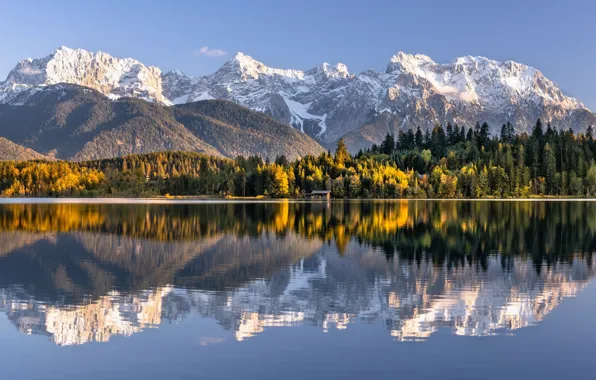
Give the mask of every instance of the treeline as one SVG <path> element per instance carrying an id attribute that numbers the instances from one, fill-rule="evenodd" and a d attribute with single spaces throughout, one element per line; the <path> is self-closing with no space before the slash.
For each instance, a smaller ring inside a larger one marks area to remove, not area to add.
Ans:
<path id="1" fill-rule="evenodd" d="M 509 123 L 503 125 L 499 135 L 491 137 L 489 124 L 483 123 L 469 129 L 448 124 L 445 130 L 440 124 L 432 130 L 424 132 L 419 128 L 415 131 L 400 132 L 396 138 L 389 134 L 380 145 L 358 153 L 357 158 L 364 157 L 386 158 L 400 168 L 408 168 L 421 175 L 419 184 L 428 197 L 460 197 L 471 198 L 494 197 L 528 197 L 534 195 L 589 197 L 596 195 L 596 167 L 594 163 L 596 144 L 593 127 L 589 126 L 584 133 L 576 134 L 570 129 L 560 131 L 548 124 L 546 129 L 539 119 L 530 133 L 516 134 L 513 126 Z"/>
<path id="2" fill-rule="evenodd" d="M 576 134 L 571 130 L 558 130 L 538 120 L 531 133 L 516 134 L 511 124 L 504 124 L 499 135 L 491 136 L 488 124 L 478 124 L 473 128 L 437 125 L 431 130 L 401 131 L 398 136 L 387 135 L 383 142 L 352 156 L 348 152 L 344 141 L 340 139 L 335 154 L 329 152 L 292 161 L 283 156 L 276 157 L 272 162 L 256 156 L 231 159 L 181 152 L 164 152 L 85 162 L 49 162 L 37 161 L 0 163 L 0 193 L 4 196 L 129 196 L 192 195 L 301 197 L 314 190 L 329 189 L 335 198 L 471 198 L 553 196 L 591 197 L 596 195 L 596 143 L 591 125 L 584 133 Z"/>

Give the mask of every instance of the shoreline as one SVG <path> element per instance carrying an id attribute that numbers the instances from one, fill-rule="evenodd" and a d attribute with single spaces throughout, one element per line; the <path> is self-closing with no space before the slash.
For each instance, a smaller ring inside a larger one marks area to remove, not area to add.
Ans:
<path id="1" fill-rule="evenodd" d="M 0 198 L 0 205 L 19 204 L 137 204 L 223 204 L 262 203 L 315 203 L 319 204 L 347 202 L 400 202 L 405 201 L 412 202 L 416 201 L 435 202 L 595 202 L 596 198 L 501 198 L 412 198 L 370 198 L 364 199 L 360 198 L 332 199 L 328 200 L 324 199 L 276 198 L 235 198 L 231 199 L 223 198 L 200 198 L 196 197 L 182 198 L 167 198 L 163 197 L 147 198 L 71 198 L 64 197 L 60 198 Z"/>

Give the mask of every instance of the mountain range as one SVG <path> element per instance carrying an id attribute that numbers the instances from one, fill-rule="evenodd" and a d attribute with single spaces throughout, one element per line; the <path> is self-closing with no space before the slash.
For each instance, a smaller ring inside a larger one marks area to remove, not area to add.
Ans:
<path id="1" fill-rule="evenodd" d="M 18 154 L 1 150 L 0 159 L 17 159 L 34 150 L 50 158 L 73 160 L 90 160 L 108 158 L 130 154 L 170 150 L 188 151 L 227 157 L 257 155 L 274 158 L 280 155 L 294 158 L 309 154 L 318 154 L 325 151 L 318 143 L 303 133 L 266 115 L 224 100 L 209 100 L 173 106 L 126 97 L 113 100 L 94 89 L 70 84 L 57 84 L 43 87 L 42 91 L 34 88 L 21 92 L 14 98 L 12 103 L 0 104 L 0 135 L 12 142 L 12 150 L 18 149 Z"/>
<path id="2" fill-rule="evenodd" d="M 35 121 L 52 130 L 61 130 L 59 140 L 72 139 L 77 141 L 76 147 L 59 148 L 46 143 L 40 134 L 32 130 L 25 136 L 22 130 L 14 142 L 59 158 L 93 158 L 158 149 L 186 149 L 230 156 L 237 154 L 274 155 L 293 147 L 290 155 L 297 156 L 322 151 L 321 145 L 329 149 L 343 136 L 352 151 L 380 142 L 386 134 L 420 126 L 425 129 L 449 122 L 471 127 L 478 121 L 488 122 L 495 132 L 504 122 L 511 122 L 518 132 L 527 131 L 539 118 L 560 128 L 571 128 L 578 131 L 596 123 L 596 116 L 581 101 L 569 96 L 537 69 L 512 61 L 500 62 L 481 57 L 465 56 L 444 64 L 437 63 L 427 56 L 400 52 L 392 57 L 384 70 L 368 70 L 358 74 L 351 73 L 345 64 L 322 64 L 309 70 L 277 69 L 269 67 L 245 54 L 238 53 L 213 74 L 200 77 L 191 77 L 178 70 L 163 73 L 160 69 L 129 58 L 116 58 L 104 53 L 61 47 L 45 58 L 20 61 L 0 86 L 0 135 L 10 139 L 10 129 L 22 129 L 20 119 L 11 119 L 8 125 L 4 115 L 8 107 L 14 115 L 18 108 L 34 106 L 40 97 L 54 103 L 53 108 L 68 108 L 57 94 L 75 92 L 82 94 L 92 89 L 97 106 L 88 104 L 69 119 L 79 124 L 68 129 L 47 118 Z M 265 117 L 244 111 L 255 123 L 235 118 L 235 127 L 219 130 L 217 126 L 228 121 L 217 120 L 208 131 L 202 129 L 206 119 L 201 115 L 201 122 L 190 121 L 188 113 L 196 102 L 228 100 L 232 103 L 217 103 L 220 111 L 234 103 L 268 115 L 277 121 L 276 128 L 284 133 L 264 136 L 260 127 Z M 92 127 L 79 117 L 102 108 L 119 116 Z M 120 120 L 122 104 L 135 108 L 136 112 L 153 111 L 139 117 L 144 121 L 138 125 L 121 124 L 133 118 L 128 114 Z M 246 133 L 259 142 L 249 146 L 236 132 L 248 126 L 251 131 Z M 233 143 L 225 149 L 217 144 L 223 135 Z M 101 136 L 80 134 L 80 128 L 92 129 Z M 303 134 L 295 134 L 285 129 L 289 124 Z M 31 117 L 41 109 L 22 111 Z M 144 142 L 147 132 L 151 137 L 149 142 Z M 182 126 L 189 132 L 175 131 Z M 105 151 L 99 144 L 110 146 Z"/>

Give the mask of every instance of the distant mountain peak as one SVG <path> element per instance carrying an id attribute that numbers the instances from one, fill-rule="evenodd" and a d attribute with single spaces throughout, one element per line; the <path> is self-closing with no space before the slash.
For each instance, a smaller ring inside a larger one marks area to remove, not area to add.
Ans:
<path id="1" fill-rule="evenodd" d="M 9 74 L 6 81 L 0 85 L 0 103 L 3 98 L 9 101 L 13 97 L 1 94 L 6 88 L 6 82 L 12 82 L 21 85 L 20 90 L 36 86 L 42 87 L 62 83 L 77 84 L 95 89 L 114 99 L 125 96 L 136 97 L 150 101 L 156 101 L 167 104 L 169 103 L 162 93 L 160 68 L 147 66 L 132 58 L 116 58 L 106 53 L 100 52 L 94 53 L 81 49 L 73 49 L 65 46 L 61 46 L 46 57 L 38 59 L 29 59 L 19 62 Z"/>
<path id="2" fill-rule="evenodd" d="M 318 66 L 314 69 L 308 72 L 320 72 L 324 74 L 326 78 L 338 79 L 342 78 L 343 79 L 350 77 L 351 75 L 346 65 L 342 63 L 337 63 L 336 65 L 332 65 L 326 62 Z"/>
<path id="3" fill-rule="evenodd" d="M 242 52 L 237 53 L 213 74 L 193 78 L 176 69 L 164 74 L 156 67 L 147 66 L 132 58 L 115 58 L 106 53 L 60 47 L 46 58 L 22 60 L 0 85 L 0 103 L 11 103 L 22 91 L 36 91 L 57 83 L 70 83 L 92 88 L 111 98 L 134 97 L 169 105 L 209 99 L 225 99 L 268 114 L 281 122 L 287 123 L 329 145 L 344 135 L 358 142 L 351 146 L 364 146 L 379 142 L 386 134 L 420 126 L 427 129 L 438 123 L 452 122 L 470 127 L 479 120 L 488 122 L 496 130 L 503 122 L 512 122 L 519 131 L 527 130 L 538 118 L 558 124 L 560 128 L 581 129 L 590 124 L 596 124 L 596 117 L 578 100 L 565 94 L 557 85 L 535 68 L 512 61 L 501 62 L 480 56 L 463 56 L 446 63 L 438 63 L 425 54 L 412 54 L 400 51 L 393 55 L 384 71 L 368 70 L 356 75 L 349 72 L 347 65 L 323 63 L 308 70 L 282 69 L 271 67 Z M 20 103 L 26 97 L 18 97 Z"/>
<path id="4" fill-rule="evenodd" d="M 232 58 L 231 60 L 238 61 L 238 62 L 245 61 L 252 61 L 257 62 L 255 59 L 248 55 L 243 53 L 244 52 L 237 52 Z"/>
<path id="5" fill-rule="evenodd" d="M 257 60 L 250 56 L 240 52 L 238 52 L 233 58 L 224 64 L 221 70 L 230 67 L 242 74 L 242 80 L 253 79 L 257 79 L 261 76 L 272 76 L 276 75 L 293 78 L 300 78 L 305 74 L 299 70 L 272 68 Z"/>
<path id="6" fill-rule="evenodd" d="M 395 63 L 421 64 L 424 63 L 435 63 L 429 56 L 422 54 L 414 54 L 406 53 L 400 50 L 398 53 L 391 57 L 390 62 Z"/>

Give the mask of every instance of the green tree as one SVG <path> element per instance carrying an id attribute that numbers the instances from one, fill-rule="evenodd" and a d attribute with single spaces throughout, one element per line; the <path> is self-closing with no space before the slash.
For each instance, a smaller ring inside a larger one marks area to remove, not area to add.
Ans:
<path id="1" fill-rule="evenodd" d="M 585 182 L 586 188 L 586 189 L 589 193 L 589 196 L 595 196 L 596 194 L 596 164 L 592 164 L 590 168 L 588 169 Z"/>
<path id="2" fill-rule="evenodd" d="M 478 179 L 476 183 L 476 187 L 475 192 L 477 198 L 483 197 L 489 195 L 489 176 L 487 168 L 486 169 L 486 165 L 479 174 Z"/>
<path id="3" fill-rule="evenodd" d="M 546 189 L 549 194 L 553 194 L 556 184 L 555 177 L 557 173 L 556 168 L 556 157 L 554 152 L 549 143 L 545 144 L 543 156 L 544 170 L 546 182 Z"/>
<path id="4" fill-rule="evenodd" d="M 336 178 L 333 182 L 332 190 L 332 194 L 334 198 L 344 198 L 346 197 L 346 193 L 344 179 L 342 176 Z"/>
<path id="5" fill-rule="evenodd" d="M 569 190 L 571 194 L 575 196 L 579 196 L 582 195 L 582 187 L 581 180 L 577 175 L 575 171 L 572 171 L 570 175 L 569 184 Z"/>
<path id="6" fill-rule="evenodd" d="M 416 148 L 420 150 L 424 149 L 423 148 L 423 134 L 420 126 L 418 126 L 415 135 L 415 140 Z"/>
<path id="7" fill-rule="evenodd" d="M 393 154 L 393 153 L 395 149 L 395 140 L 392 134 L 388 133 L 387 134 L 384 140 L 381 144 L 380 148 L 382 153 L 389 155 Z"/>

